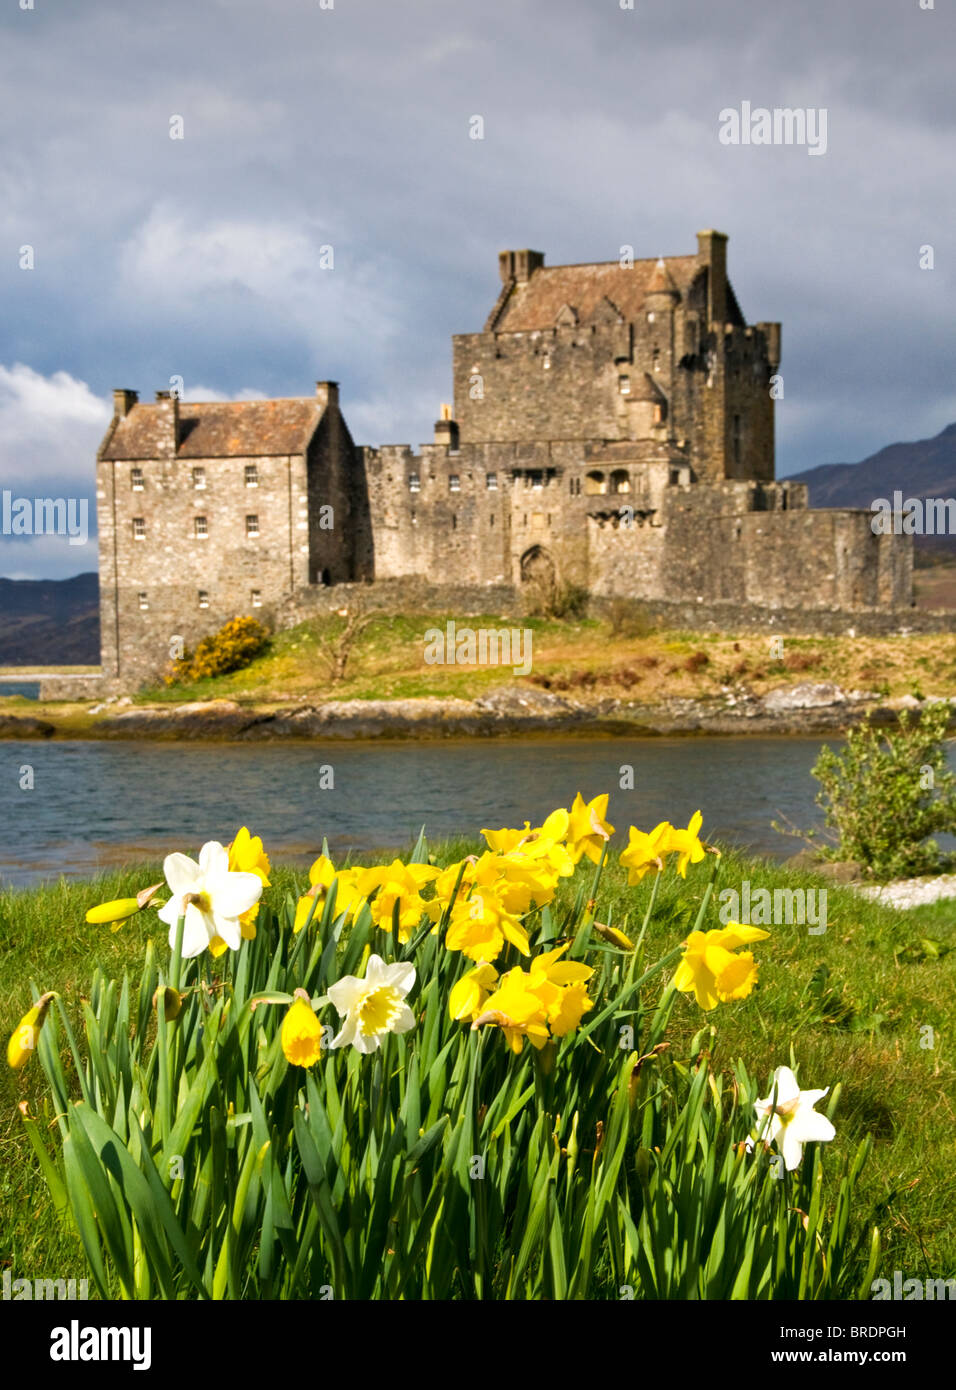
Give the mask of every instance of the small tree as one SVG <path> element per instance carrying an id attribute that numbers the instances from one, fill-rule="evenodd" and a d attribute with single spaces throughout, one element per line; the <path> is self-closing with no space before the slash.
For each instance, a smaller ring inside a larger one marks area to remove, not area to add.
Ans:
<path id="1" fill-rule="evenodd" d="M 816 801 L 825 811 L 826 824 L 838 833 L 839 844 L 825 851 L 825 857 L 857 860 L 876 878 L 884 879 L 931 872 L 939 867 L 940 853 L 933 835 L 956 832 L 956 776 L 948 769 L 945 744 L 950 714 L 948 702 L 925 706 L 921 712 L 902 711 L 897 730 L 880 733 L 869 722 L 850 731 L 841 753 L 824 745 L 811 772 L 821 785 Z"/>
<path id="2" fill-rule="evenodd" d="M 320 651 L 328 669 L 328 677 L 331 684 L 338 684 L 345 679 L 349 661 L 356 643 L 364 630 L 381 614 L 377 611 L 368 611 L 362 599 L 357 599 L 351 608 L 340 611 L 339 615 L 345 619 L 344 627 L 333 636 L 318 636 L 317 640 Z"/>

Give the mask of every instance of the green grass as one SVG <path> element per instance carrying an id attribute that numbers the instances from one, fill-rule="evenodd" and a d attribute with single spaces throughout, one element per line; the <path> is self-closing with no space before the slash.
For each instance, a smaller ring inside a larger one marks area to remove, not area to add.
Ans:
<path id="1" fill-rule="evenodd" d="M 879 1275 L 944 1278 L 956 1276 L 956 1237 L 951 1220 L 956 1184 L 953 1165 L 954 1075 L 951 1038 L 956 1005 L 956 901 L 899 913 L 828 884 L 828 931 L 819 937 L 799 925 L 771 927 L 771 938 L 755 947 L 761 980 L 750 998 L 705 1016 L 687 996 L 678 999 L 668 1036 L 676 1055 L 684 1056 L 694 1034 L 708 1021 L 716 1027 L 713 1062 L 725 1072 L 739 1056 L 751 1072 L 766 1079 L 775 1066 L 788 1063 L 792 1045 L 804 1088 L 842 1084 L 833 1167 L 869 1132 L 876 1143 L 862 1182 L 860 1220 L 874 1211 L 884 1240 Z M 5 1040 L 30 1004 L 30 983 L 62 992 L 74 1020 L 96 965 L 113 976 L 137 975 L 149 936 L 161 943 L 165 931 L 149 911 L 131 920 L 118 933 L 84 923 L 85 909 L 98 902 L 127 895 L 162 876 L 155 864 L 97 879 L 0 894 L 0 1028 Z M 59 1225 L 16 1111 L 19 1101 L 51 1123 L 42 1071 L 34 1061 L 20 1073 L 0 1072 L 0 1263 L 17 1277 L 82 1278 L 86 1272 L 78 1240 Z M 598 920 L 626 928 L 639 922 L 652 879 L 629 889 L 614 855 L 605 872 L 598 897 Z M 750 879 L 751 887 L 820 887 L 822 881 L 747 858 L 726 855 L 718 888 Z M 705 883 L 705 867 L 689 868 L 686 886 L 669 870 L 661 885 L 659 903 L 665 920 L 679 899 L 688 927 Z M 274 895 L 303 888 L 305 873 L 279 867 L 273 874 Z M 436 847 L 437 862 L 449 862 L 473 847 L 460 842 Z M 651 927 L 652 959 L 676 944 L 670 935 Z M 927 1026 L 934 1032 L 934 1047 L 923 1048 Z"/>

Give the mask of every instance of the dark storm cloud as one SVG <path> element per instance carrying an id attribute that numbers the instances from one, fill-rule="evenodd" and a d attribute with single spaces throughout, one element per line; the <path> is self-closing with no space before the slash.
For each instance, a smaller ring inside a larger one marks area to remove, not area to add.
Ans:
<path id="1" fill-rule="evenodd" d="M 38 0 L 32 12 L 6 6 L 0 24 L 4 135 L 0 151 L 0 289 L 5 309 L 0 357 L 0 479 L 9 488 L 49 475 L 49 491 L 92 496 L 93 454 L 109 389 L 125 384 L 148 394 L 182 375 L 188 394 L 305 394 L 316 378 L 338 378 L 355 438 L 368 443 L 427 440 L 441 400 L 450 398 L 450 333 L 479 329 L 497 292 L 496 251 L 505 246 L 537 246 L 551 263 L 615 258 L 624 243 L 641 255 L 691 253 L 700 226 L 729 232 L 730 273 L 747 318 L 783 320 L 785 398 L 778 406 L 778 471 L 862 456 L 889 440 L 931 434 L 956 417 L 951 365 L 953 188 L 952 13 L 948 4 L 922 11 L 918 0 L 804 0 L 800 6 L 636 1 L 632 12 L 615 0 L 333 0 L 168 0 L 156 5 Z M 819 158 L 798 147 L 725 147 L 717 140 L 720 110 L 752 105 L 827 108 L 828 150 Z M 33 566 L 0 539 L 4 572 L 71 573 L 77 553 L 37 546 Z M 936 269 L 919 270 L 919 247 L 934 246 Z M 19 247 L 34 246 L 35 270 L 19 269 Z M 486 138 L 469 139 L 469 119 L 482 116 Z M 320 270 L 321 247 L 333 246 L 334 270 Z M 171 117 L 182 116 L 185 139 L 169 139 Z"/>

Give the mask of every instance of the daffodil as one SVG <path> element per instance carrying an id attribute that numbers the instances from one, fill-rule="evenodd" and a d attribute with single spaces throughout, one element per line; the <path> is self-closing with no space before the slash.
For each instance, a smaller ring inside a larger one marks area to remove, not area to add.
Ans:
<path id="1" fill-rule="evenodd" d="M 569 815 L 568 841 L 567 848 L 575 864 L 585 855 L 596 864 L 600 862 L 602 852 L 614 829 L 606 820 L 609 797 L 605 794 L 595 797 L 588 803 L 584 803 L 582 796 L 578 792 L 572 805 Z"/>
<path id="2" fill-rule="evenodd" d="M 356 885 L 358 892 L 365 898 L 371 898 L 370 909 L 373 921 L 385 931 L 391 931 L 397 905 L 398 917 L 398 940 L 403 944 L 409 940 L 426 912 L 427 906 L 421 895 L 421 888 L 439 877 L 441 870 L 426 864 L 405 864 L 396 858 L 391 864 L 376 866 L 360 872 Z"/>
<path id="3" fill-rule="evenodd" d="M 310 890 L 298 900 L 293 930 L 297 934 L 308 920 L 314 901 L 318 898 L 312 920 L 321 913 L 333 881 L 337 880 L 335 904 L 336 915 L 354 914 L 365 899 L 358 889 L 358 879 L 364 871 L 356 868 L 336 870 L 331 861 L 323 854 L 312 864 L 309 874 Z"/>
<path id="4" fill-rule="evenodd" d="M 667 837 L 666 850 L 678 853 L 677 873 L 685 879 L 688 863 L 697 863 L 705 858 L 706 851 L 699 837 L 699 832 L 702 822 L 701 812 L 697 810 L 692 817 L 686 829 L 672 827 Z"/>
<path id="5" fill-rule="evenodd" d="M 404 1000 L 415 983 L 416 971 L 412 963 L 404 962 L 387 965 L 377 954 L 370 954 L 363 979 L 353 976 L 344 977 L 327 990 L 328 997 L 345 1022 L 331 1044 L 332 1049 L 352 1045 L 358 1051 L 365 1054 L 378 1050 L 386 1033 L 404 1033 L 416 1025 L 414 1015 Z"/>
<path id="6" fill-rule="evenodd" d="M 125 921 L 152 904 L 162 884 L 157 884 L 144 889 L 134 897 L 115 900 L 94 906 L 86 912 L 85 919 L 89 924 L 109 925 L 114 933 L 118 931 Z"/>
<path id="7" fill-rule="evenodd" d="M 449 1002 L 454 1004 L 453 1017 L 465 1018 L 471 1015 L 473 1029 L 488 1025 L 500 1026 L 510 1049 L 520 1054 L 525 1037 L 539 1050 L 552 1038 L 562 1037 L 577 1027 L 583 1014 L 594 1006 L 586 991 L 586 984 L 594 970 L 580 962 L 560 961 L 570 942 L 533 958 L 527 971 L 518 966 L 502 976 L 493 992 L 485 993 L 491 976 L 481 974 L 482 966 L 461 979 L 455 988 L 461 992 Z"/>
<path id="8" fill-rule="evenodd" d="M 530 955 L 530 945 L 527 932 L 516 914 L 509 912 L 494 887 L 484 888 L 478 887 L 467 899 L 459 897 L 452 910 L 445 939 L 446 949 L 459 951 L 475 961 L 493 961 L 501 952 L 507 939 L 524 955 Z"/>
<path id="9" fill-rule="evenodd" d="M 603 939 L 617 946 L 622 950 L 634 950 L 634 943 L 623 931 L 610 925 L 593 921 L 592 926 L 594 931 Z"/>
<path id="10" fill-rule="evenodd" d="M 243 826 L 237 833 L 228 850 L 230 871 L 254 873 L 265 887 L 271 886 L 269 876 L 271 869 L 270 861 L 264 850 L 262 838 L 251 836 L 247 827 Z M 243 939 L 255 939 L 256 929 L 255 923 L 260 904 L 256 902 L 240 919 L 240 928 Z"/>
<path id="11" fill-rule="evenodd" d="M 670 823 L 665 821 L 659 824 L 650 832 L 642 832 L 632 825 L 629 829 L 629 843 L 620 856 L 620 864 L 628 870 L 628 886 L 636 886 L 652 868 L 659 872 L 663 867 L 669 847 L 670 836 L 675 832 Z"/>
<path id="12" fill-rule="evenodd" d="M 492 964 L 481 961 L 477 966 L 463 974 L 453 987 L 449 996 L 449 1013 L 451 1018 L 458 1021 L 473 1019 L 481 1013 L 485 1001 L 498 979 L 498 972 Z"/>
<path id="13" fill-rule="evenodd" d="M 756 927 L 730 922 L 725 928 L 702 932 L 692 932 L 685 943 L 684 954 L 676 969 L 673 982 L 678 991 L 686 993 L 693 992 L 700 1007 L 709 1012 L 720 1002 L 742 999 L 748 996 L 757 980 L 758 968 L 750 951 L 739 952 L 740 946 L 766 939 L 770 934 Z"/>
<path id="14" fill-rule="evenodd" d="M 827 1095 L 830 1088 L 801 1091 L 791 1068 L 783 1066 L 775 1069 L 771 1095 L 754 1103 L 758 1126 L 757 1139 L 775 1143 L 783 1157 L 785 1168 L 790 1172 L 800 1164 L 804 1145 L 810 1142 L 827 1142 L 835 1138 L 835 1130 L 830 1120 L 815 1111 L 814 1106 Z"/>
<path id="15" fill-rule="evenodd" d="M 36 1004 L 23 1016 L 9 1039 L 7 1050 L 7 1062 L 11 1069 L 18 1070 L 25 1066 L 35 1051 L 40 1031 L 46 1018 L 50 1003 L 56 996 L 55 991 L 42 994 Z"/>
<path id="16" fill-rule="evenodd" d="M 472 1022 L 473 1029 L 489 1024 L 500 1026 L 508 1045 L 517 1055 L 521 1053 L 525 1036 L 539 1050 L 546 1045 L 550 1037 L 547 1018 L 548 1006 L 538 990 L 533 988 L 530 976 L 518 967 L 502 976 L 496 991 L 487 998 L 482 1011 Z"/>
<path id="17" fill-rule="evenodd" d="M 164 873 L 172 898 L 159 912 L 160 919 L 170 926 L 169 941 L 171 948 L 175 947 L 178 918 L 185 917 L 182 951 L 183 959 L 193 958 L 208 948 L 214 956 L 229 948 L 238 951 L 242 938 L 240 919 L 262 896 L 262 880 L 256 873 L 230 871 L 228 851 L 218 842 L 208 842 L 201 849 L 198 863 L 182 853 L 171 854 L 164 860 Z"/>
<path id="18" fill-rule="evenodd" d="M 304 990 L 296 990 L 293 1002 L 285 1016 L 281 1028 L 281 1042 L 284 1055 L 291 1065 L 307 1068 L 318 1062 L 321 1055 L 322 1027 L 317 1018 L 307 994 Z"/>

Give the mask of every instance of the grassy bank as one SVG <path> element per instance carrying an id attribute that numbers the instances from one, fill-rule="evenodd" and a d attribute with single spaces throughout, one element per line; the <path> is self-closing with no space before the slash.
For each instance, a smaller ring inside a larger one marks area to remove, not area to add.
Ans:
<path id="1" fill-rule="evenodd" d="M 764 636 L 648 630 L 632 616 L 617 623 L 587 619 L 507 619 L 493 613 L 456 621 L 476 629 L 519 625 L 532 631 L 533 662 L 529 675 L 516 677 L 510 666 L 425 663 L 425 631 L 446 626 L 446 617 L 382 614 L 361 633 L 351 653 L 344 680 L 330 681 L 326 651 L 339 639 L 345 621 L 340 617 L 308 622 L 274 635 L 264 652 L 242 671 L 171 686 L 159 685 L 134 693 L 135 704 L 168 703 L 224 698 L 265 709 L 330 699 L 379 700 L 427 697 L 470 699 L 506 685 L 523 684 L 585 702 L 611 697 L 653 705 L 671 697 L 706 699 L 733 691 L 758 695 L 798 681 L 833 682 L 845 689 L 869 691 L 885 699 L 909 695 L 949 696 L 956 692 L 956 633 L 900 637 L 786 637 L 780 647 Z M 0 712 L 51 718 L 60 732 L 80 736 L 94 734 L 99 715 L 90 714 L 91 702 L 42 704 L 20 697 L 4 697 L 0 686 Z"/>
<path id="2" fill-rule="evenodd" d="M 738 1056 L 761 1078 L 788 1061 L 792 1043 L 803 1086 L 842 1085 L 834 1160 L 853 1150 L 863 1135 L 872 1134 L 876 1145 L 863 1179 L 861 1220 L 874 1211 L 884 1239 L 879 1275 L 942 1278 L 956 1275 L 956 1233 L 952 1230 L 954 1070 L 950 1040 L 956 1004 L 956 913 L 953 902 L 901 913 L 864 901 L 850 890 L 829 887 L 827 933 L 813 937 L 800 925 L 777 925 L 760 948 L 760 983 L 749 999 L 720 1007 L 710 1018 L 717 1028 L 714 1061 L 724 1071 Z M 147 939 L 164 935 L 153 913 L 142 913 L 117 933 L 84 923 L 85 909 L 102 900 L 125 896 L 162 876 L 155 865 L 82 883 L 0 894 L 0 1028 L 7 1037 L 30 1002 L 29 982 L 61 992 L 76 1019 L 95 965 L 117 977 L 127 970 L 136 978 Z M 40 1067 L 34 1062 L 19 1074 L 3 1069 L 0 1092 L 0 1262 L 18 1277 L 83 1277 L 84 1267 L 78 1240 L 59 1225 L 17 1114 L 18 1101 L 51 1120 Z M 614 853 L 607 867 L 599 894 L 598 919 L 625 928 L 640 918 L 650 890 L 650 876 L 638 888 L 628 888 Z M 721 874 L 721 885 L 777 888 L 821 885 L 810 877 L 727 855 Z M 704 1020 L 695 1004 L 681 997 L 667 1037 L 680 1057 Z M 691 872 L 685 885 L 669 873 L 661 883 L 661 910 L 681 899 L 688 922 L 704 886 Z M 272 895 L 301 891 L 305 875 L 283 868 L 273 874 Z M 465 846 L 441 845 L 434 856 L 441 864 L 459 858 Z"/>

